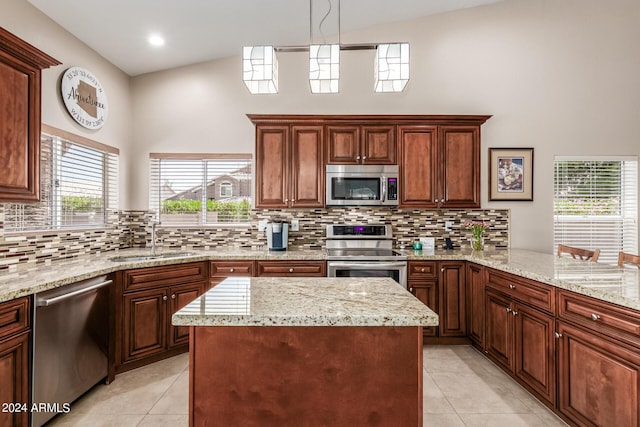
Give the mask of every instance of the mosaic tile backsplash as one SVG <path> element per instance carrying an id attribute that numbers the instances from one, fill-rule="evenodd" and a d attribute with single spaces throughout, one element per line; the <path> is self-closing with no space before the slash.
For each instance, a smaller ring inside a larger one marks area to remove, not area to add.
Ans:
<path id="1" fill-rule="evenodd" d="M 266 247 L 266 234 L 258 231 L 258 220 L 289 222 L 293 219 L 299 219 L 300 231 L 289 231 L 289 248 L 322 249 L 325 245 L 326 224 L 346 223 L 392 224 L 394 234 L 394 247 L 409 246 L 420 237 L 435 237 L 436 247 L 443 247 L 445 237 L 450 237 L 455 245 L 467 245 L 470 233 L 463 225 L 469 221 L 485 221 L 491 224 L 485 235 L 485 244 L 491 247 L 506 249 L 509 245 L 509 209 L 471 210 L 425 210 L 378 208 L 326 208 L 319 209 L 254 210 L 250 224 L 246 226 L 222 227 L 157 227 L 157 243 L 159 248 L 168 249 L 176 248 L 194 250 L 228 246 L 261 249 Z M 114 223 L 114 228 L 95 230 L 32 232 L 17 234 L 4 234 L 4 205 L 0 203 L 0 269 L 11 269 L 36 264 L 44 264 L 77 256 L 121 249 L 150 246 L 151 222 L 154 215 L 148 211 L 121 211 L 110 214 Z M 453 225 L 451 231 L 445 231 L 445 224 L 449 220 Z"/>

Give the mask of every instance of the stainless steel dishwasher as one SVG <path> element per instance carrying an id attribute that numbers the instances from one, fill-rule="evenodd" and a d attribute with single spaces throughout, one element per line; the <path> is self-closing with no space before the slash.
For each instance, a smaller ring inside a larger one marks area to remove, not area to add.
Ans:
<path id="1" fill-rule="evenodd" d="M 101 276 L 40 293 L 35 295 L 35 305 L 33 345 L 32 405 L 39 405 L 37 411 L 32 412 L 32 426 L 39 427 L 59 413 L 68 412 L 71 403 L 88 390 L 108 376 L 109 319 L 110 293 L 113 281 L 107 276 Z"/>

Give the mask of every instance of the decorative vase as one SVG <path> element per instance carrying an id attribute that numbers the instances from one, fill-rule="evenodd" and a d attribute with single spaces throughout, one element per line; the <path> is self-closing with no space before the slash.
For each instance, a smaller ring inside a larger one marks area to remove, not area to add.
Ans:
<path id="1" fill-rule="evenodd" d="M 482 236 L 474 236 L 470 238 L 469 239 L 470 245 L 472 250 L 475 251 L 482 251 L 484 248 L 484 240 Z"/>

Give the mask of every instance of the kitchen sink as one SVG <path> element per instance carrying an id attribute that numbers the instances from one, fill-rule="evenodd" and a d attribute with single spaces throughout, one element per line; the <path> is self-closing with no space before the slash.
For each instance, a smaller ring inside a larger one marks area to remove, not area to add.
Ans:
<path id="1" fill-rule="evenodd" d="M 163 259 L 177 258 L 195 255 L 195 253 L 191 252 L 166 252 L 168 253 L 152 254 L 146 254 L 128 255 L 120 256 L 109 258 L 110 261 L 115 262 L 128 262 L 141 261 Z"/>

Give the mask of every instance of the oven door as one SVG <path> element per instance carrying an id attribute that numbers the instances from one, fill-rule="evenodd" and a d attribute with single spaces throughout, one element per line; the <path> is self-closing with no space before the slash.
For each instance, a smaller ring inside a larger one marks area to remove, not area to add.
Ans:
<path id="1" fill-rule="evenodd" d="M 327 277 L 390 277 L 407 289 L 407 265 L 406 261 L 400 262 L 372 261 L 328 261 L 327 265 L 328 269 Z"/>

